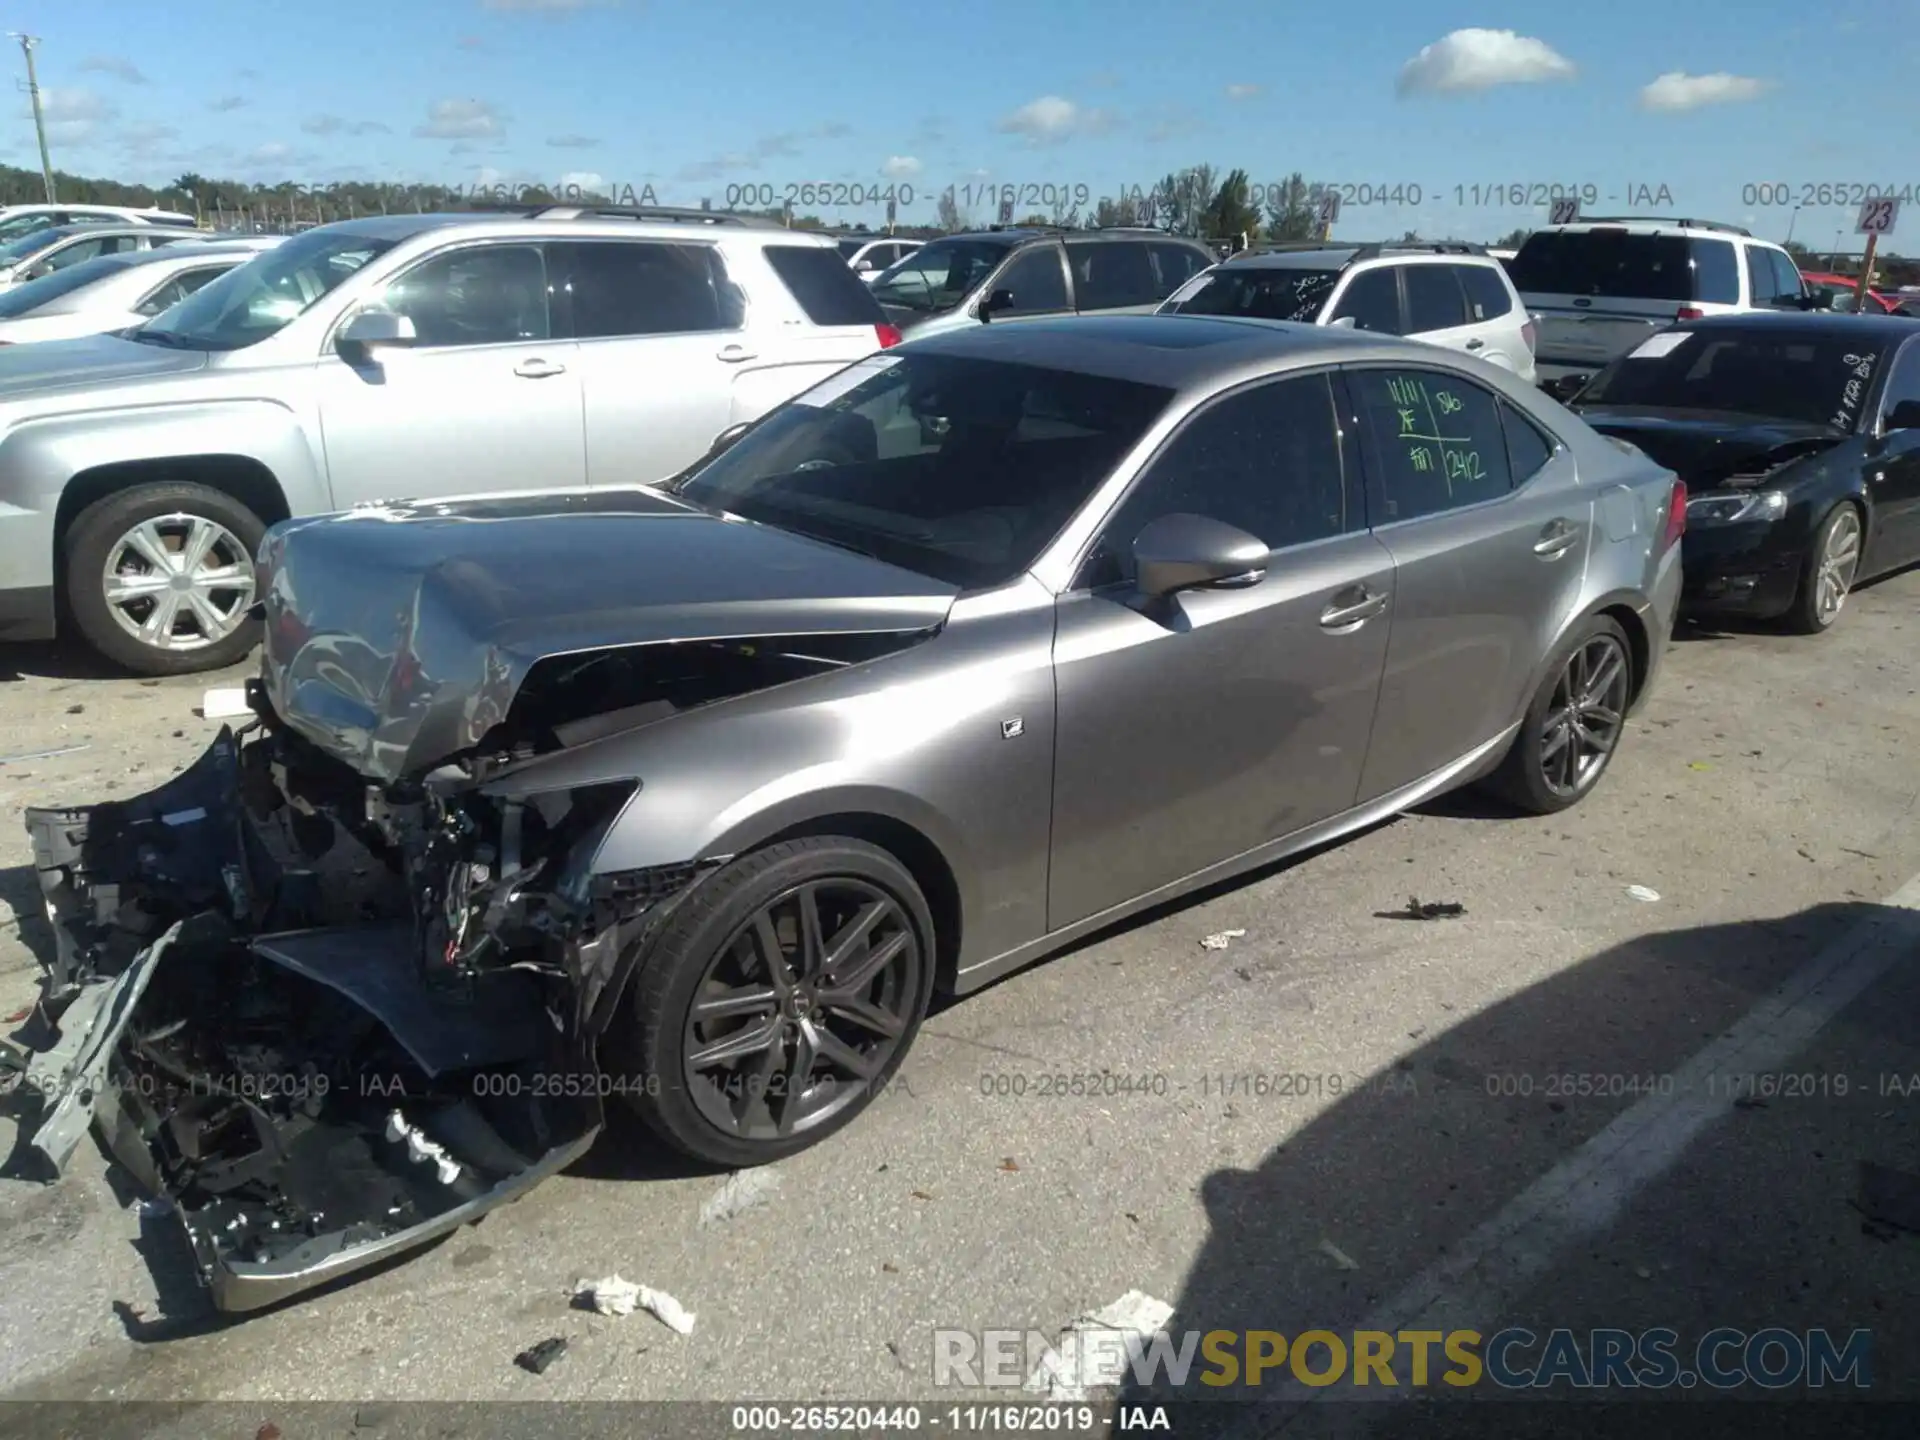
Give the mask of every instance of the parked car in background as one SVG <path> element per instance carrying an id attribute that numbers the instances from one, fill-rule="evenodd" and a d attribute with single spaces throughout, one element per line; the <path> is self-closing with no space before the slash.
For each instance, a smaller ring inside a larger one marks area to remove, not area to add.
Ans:
<path id="1" fill-rule="evenodd" d="M 890 267 L 919 248 L 923 241 L 889 236 L 854 235 L 837 237 L 836 242 L 841 254 L 854 271 L 870 283 Z"/>
<path id="2" fill-rule="evenodd" d="M 1859 308 L 1859 283 L 1857 279 L 1830 273 L 1802 271 L 1802 276 L 1810 293 L 1824 302 L 1824 308 L 1840 313 L 1853 313 Z M 1898 300 L 1870 288 L 1867 293 L 1869 313 L 1895 313 L 1898 308 Z"/>
<path id="3" fill-rule="evenodd" d="M 252 555 L 272 521 L 373 501 L 535 486 L 569 489 L 659 481 L 700 458 L 718 434 L 898 338 L 872 297 L 825 238 L 715 212 L 551 206 L 528 214 L 391 215 L 317 227 L 253 257 L 137 330 L 0 351 L 0 638 L 45 638 L 56 630 L 56 575 L 75 629 L 100 652 L 138 673 L 175 674 L 232 664 L 254 643 Z"/>
<path id="4" fill-rule="evenodd" d="M 1808 291 L 1790 255 L 1780 246 L 1755 238 L 1743 228 L 1696 219 L 1596 218 L 1547 227 L 1528 235 L 1508 269 L 1537 327 L 1537 351 L 1541 381 L 1591 374 L 1677 321 L 1755 309 L 1803 308 Z"/>
<path id="5" fill-rule="evenodd" d="M 934 239 L 881 274 L 870 287 L 891 320 L 911 339 L 987 321 L 1001 323 L 1082 313 L 1150 313 L 1182 284 L 1214 263 L 1212 252 L 1199 243 L 1148 229 L 1072 230 L 1009 228 Z"/>
<path id="6" fill-rule="evenodd" d="M 139 252 L 180 244 L 203 244 L 203 232 L 156 225 L 129 225 L 100 222 L 89 222 L 33 229 L 0 245 L 0 290 L 43 277 L 103 255 Z"/>
<path id="7" fill-rule="evenodd" d="M 0 346 L 86 336 L 137 327 L 268 247 L 256 244 L 230 245 L 208 243 L 127 251 L 99 256 L 0 292 Z"/>
<path id="8" fill-rule="evenodd" d="M 1402 336 L 1465 351 L 1533 382 L 1535 378 L 1534 329 L 1504 269 L 1480 247 L 1458 244 L 1340 246 L 1316 243 L 1242 254 L 1195 277 L 1162 304 L 1161 313 L 1207 314 L 1349 327 L 1380 334 Z"/>
<path id="9" fill-rule="evenodd" d="M 252 1310 L 419 1246 L 562 1168 L 594 1141 L 615 1094 L 679 1151 L 731 1168 L 768 1163 L 815 1145 L 855 1119 L 901 1067 L 935 993 L 966 994 L 1128 916 L 1362 829 L 1480 779 L 1529 813 L 1558 813 L 1594 792 L 1660 668 L 1681 578 L 1673 477 L 1517 380 L 1430 346 L 1315 327 L 1150 315 L 967 327 L 859 363 L 782 407 L 666 487 L 414 504 L 289 521 L 270 532 L 260 556 L 267 637 L 250 738 L 222 735 L 194 768 L 153 794 L 27 816 L 49 912 L 66 917 L 44 996 L 67 1047 L 106 1068 L 27 1143 L 59 1168 L 89 1112 L 128 1171 L 167 1191 L 221 1309 Z M 248 831 L 284 816 L 309 856 L 360 843 L 391 859 L 390 924 L 316 928 Z M 244 1043 L 245 1070 L 329 1075 L 324 1096 L 205 1087 Z M 248 1156 L 247 1205 L 190 1182 Z M 407 1075 L 406 1095 L 369 1104 L 366 1076 Z M 164 816 L 166 844 L 139 842 Z"/>
<path id="10" fill-rule="evenodd" d="M 0 244 L 34 230 L 79 223 L 141 224 L 183 229 L 195 229 L 199 223 L 194 216 L 164 209 L 83 204 L 25 204 L 0 207 Z"/>
<path id="11" fill-rule="evenodd" d="M 1854 584 L 1920 560 L 1920 331 L 1899 316 L 1745 314 L 1683 323 L 1646 341 L 1593 379 L 1570 403 L 1593 428 L 1631 443 L 1682 477 L 1688 487 L 1684 610 L 1701 615 L 1784 617 L 1801 633 L 1819 633 L 1834 625 Z"/>

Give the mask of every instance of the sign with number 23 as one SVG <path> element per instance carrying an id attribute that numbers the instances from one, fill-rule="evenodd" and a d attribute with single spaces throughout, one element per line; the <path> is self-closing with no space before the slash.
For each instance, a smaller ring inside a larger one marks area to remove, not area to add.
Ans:
<path id="1" fill-rule="evenodd" d="M 1890 234 L 1894 230 L 1900 207 L 1900 199 L 1895 198 L 1869 198 L 1861 203 L 1856 224 L 1856 234 Z"/>

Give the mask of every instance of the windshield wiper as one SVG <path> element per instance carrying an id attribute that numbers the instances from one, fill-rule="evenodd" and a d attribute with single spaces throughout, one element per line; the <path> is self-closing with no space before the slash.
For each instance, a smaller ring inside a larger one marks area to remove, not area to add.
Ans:
<path id="1" fill-rule="evenodd" d="M 173 332 L 151 330 L 144 327 L 136 327 L 120 333 L 126 338 L 144 343 L 160 344 L 172 348 L 193 348 L 185 338 Z"/>

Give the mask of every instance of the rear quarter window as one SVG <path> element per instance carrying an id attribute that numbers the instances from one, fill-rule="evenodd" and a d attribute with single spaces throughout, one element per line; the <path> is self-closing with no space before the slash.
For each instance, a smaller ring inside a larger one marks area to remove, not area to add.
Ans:
<path id="1" fill-rule="evenodd" d="M 1469 319 L 1474 322 L 1491 320 L 1509 314 L 1513 307 L 1513 298 L 1503 273 L 1492 265 L 1462 265 L 1455 268 L 1467 299 Z"/>
<path id="2" fill-rule="evenodd" d="M 873 295 L 837 250 L 814 246 L 769 245 L 764 250 L 767 262 L 811 322 L 823 326 L 876 326 L 885 323 L 885 316 Z"/>

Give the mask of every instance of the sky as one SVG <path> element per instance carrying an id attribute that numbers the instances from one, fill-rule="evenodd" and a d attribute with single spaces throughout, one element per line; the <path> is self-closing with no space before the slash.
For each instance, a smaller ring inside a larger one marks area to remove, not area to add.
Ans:
<path id="1" fill-rule="evenodd" d="M 880 224 L 890 190 L 902 221 L 932 220 L 935 197 L 949 185 L 970 220 L 995 219 L 996 186 L 1015 186 L 1022 217 L 1048 197 L 1126 194 L 1191 163 L 1244 168 L 1258 190 L 1298 173 L 1343 187 L 1340 238 L 1391 238 L 1406 230 L 1481 239 L 1545 220 L 1548 186 L 1582 193 L 1585 213 L 1703 216 L 1812 245 L 1858 250 L 1852 202 L 1867 185 L 1907 200 L 1900 227 L 1920 230 L 1920 154 L 1894 143 L 1920 122 L 1920 33 L 1904 0 L 1839 0 L 1827 10 L 1775 0 L 1615 0 L 1602 7 L 1375 0 L 1360 13 L 1341 5 L 975 0 L 956 6 L 638 0 L 349 0 L 281 7 L 257 1 L 12 0 L 5 21 L 40 38 L 36 56 L 54 166 L 73 173 L 160 184 L 188 171 L 255 181 L 596 185 L 666 204 L 781 204 L 798 185 L 832 186 L 827 204 L 795 190 L 797 212 Z M 38 166 L 22 60 L 15 49 L 17 103 L 0 139 L 0 163 Z"/>

